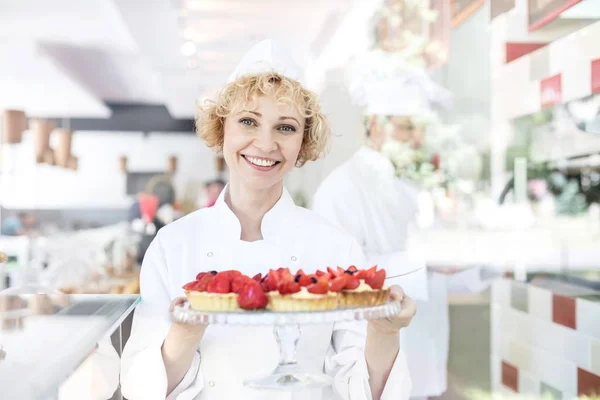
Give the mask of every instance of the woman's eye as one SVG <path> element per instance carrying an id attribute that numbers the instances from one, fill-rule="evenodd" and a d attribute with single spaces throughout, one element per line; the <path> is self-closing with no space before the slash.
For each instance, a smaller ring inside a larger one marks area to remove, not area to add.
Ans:
<path id="1" fill-rule="evenodd" d="M 285 132 L 295 132 L 296 130 L 293 126 L 287 125 L 283 125 L 285 126 L 281 126 L 279 129 Z"/>
<path id="2" fill-rule="evenodd" d="M 249 126 L 255 126 L 256 124 L 254 120 L 246 118 L 241 118 L 239 122 L 242 124 Z"/>

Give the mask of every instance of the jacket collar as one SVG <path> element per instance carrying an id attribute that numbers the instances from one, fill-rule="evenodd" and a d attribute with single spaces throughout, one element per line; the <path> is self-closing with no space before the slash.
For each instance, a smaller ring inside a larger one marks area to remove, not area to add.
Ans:
<path id="1" fill-rule="evenodd" d="M 263 239 L 275 239 L 281 236 L 286 231 L 292 228 L 293 222 L 290 217 L 295 207 L 296 207 L 290 194 L 284 186 L 281 196 L 274 206 L 264 215 L 261 225 L 261 230 Z M 229 184 L 223 190 L 213 207 L 218 214 L 218 222 L 222 233 L 227 238 L 239 240 L 241 235 L 241 226 L 237 217 L 229 207 L 225 201 L 225 197 L 229 189 Z"/>

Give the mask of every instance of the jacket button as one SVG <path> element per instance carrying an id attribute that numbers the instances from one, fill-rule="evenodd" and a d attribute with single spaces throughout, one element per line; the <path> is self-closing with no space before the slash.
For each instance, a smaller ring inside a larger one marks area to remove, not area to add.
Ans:
<path id="1" fill-rule="evenodd" d="M 295 262 L 296 260 L 297 262 L 297 257 L 293 256 L 291 257 L 291 261 Z"/>
<path id="2" fill-rule="evenodd" d="M 207 255 L 208 257 L 212 257 L 213 255 L 213 253 L 212 252 L 208 252 Z"/>
<path id="3" fill-rule="evenodd" d="M 210 381 L 209 384 L 210 387 L 214 387 L 215 386 L 215 382 L 214 381 Z"/>

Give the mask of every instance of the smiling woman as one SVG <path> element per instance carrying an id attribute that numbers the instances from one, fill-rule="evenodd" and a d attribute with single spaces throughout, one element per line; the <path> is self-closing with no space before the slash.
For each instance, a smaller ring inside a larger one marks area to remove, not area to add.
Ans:
<path id="1" fill-rule="evenodd" d="M 270 40 L 258 44 L 245 56 L 216 101 L 199 108 L 196 122 L 198 134 L 209 146 L 222 153 L 230 171 L 229 181 L 213 207 L 198 210 L 161 229 L 147 251 L 142 265 L 140 281 L 143 302 L 135 311 L 132 333 L 123 354 L 121 375 L 122 393 L 130 400 L 162 398 L 276 400 L 289 397 L 280 393 L 260 391 L 244 386 L 243 382 L 263 377 L 271 373 L 277 364 L 278 346 L 271 327 L 195 325 L 172 321 L 170 311 L 186 301 L 182 287 L 203 271 L 214 271 L 214 275 L 233 269 L 252 277 L 262 270 L 286 266 L 315 270 L 331 265 L 364 266 L 364 255 L 354 239 L 308 210 L 296 206 L 283 183 L 285 175 L 294 167 L 319 158 L 324 153 L 330 132 L 316 96 L 301 85 L 285 59 L 285 52 Z M 400 314 L 374 324 L 331 324 L 324 326 L 303 326 L 298 355 L 302 356 L 299 365 L 310 374 L 327 374 L 334 384 L 320 389 L 298 378 L 298 388 L 306 387 L 293 398 L 306 400 L 331 399 L 355 400 L 408 398 L 410 383 L 405 360 L 399 349 L 399 330 L 409 323 L 415 311 L 410 299 L 404 296 Z M 224 284 L 222 296 L 241 300 Z M 261 285 L 255 296 L 266 298 Z M 329 288 L 326 282 L 322 287 L 327 295 Z"/>

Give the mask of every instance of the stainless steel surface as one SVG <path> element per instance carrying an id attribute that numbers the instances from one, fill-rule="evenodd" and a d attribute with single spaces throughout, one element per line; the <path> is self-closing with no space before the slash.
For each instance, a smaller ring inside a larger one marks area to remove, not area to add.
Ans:
<path id="1" fill-rule="evenodd" d="M 141 298 L 137 295 L 74 295 L 70 306 L 63 308 L 53 315 L 43 315 L 27 316 L 17 325 L 18 329 L 0 330 L 0 343 L 6 353 L 5 359 L 0 362 L 0 384 L 3 399 L 46 399 L 55 397 L 58 388 L 94 350 L 98 342 L 118 330 L 123 320 L 130 315 Z"/>

